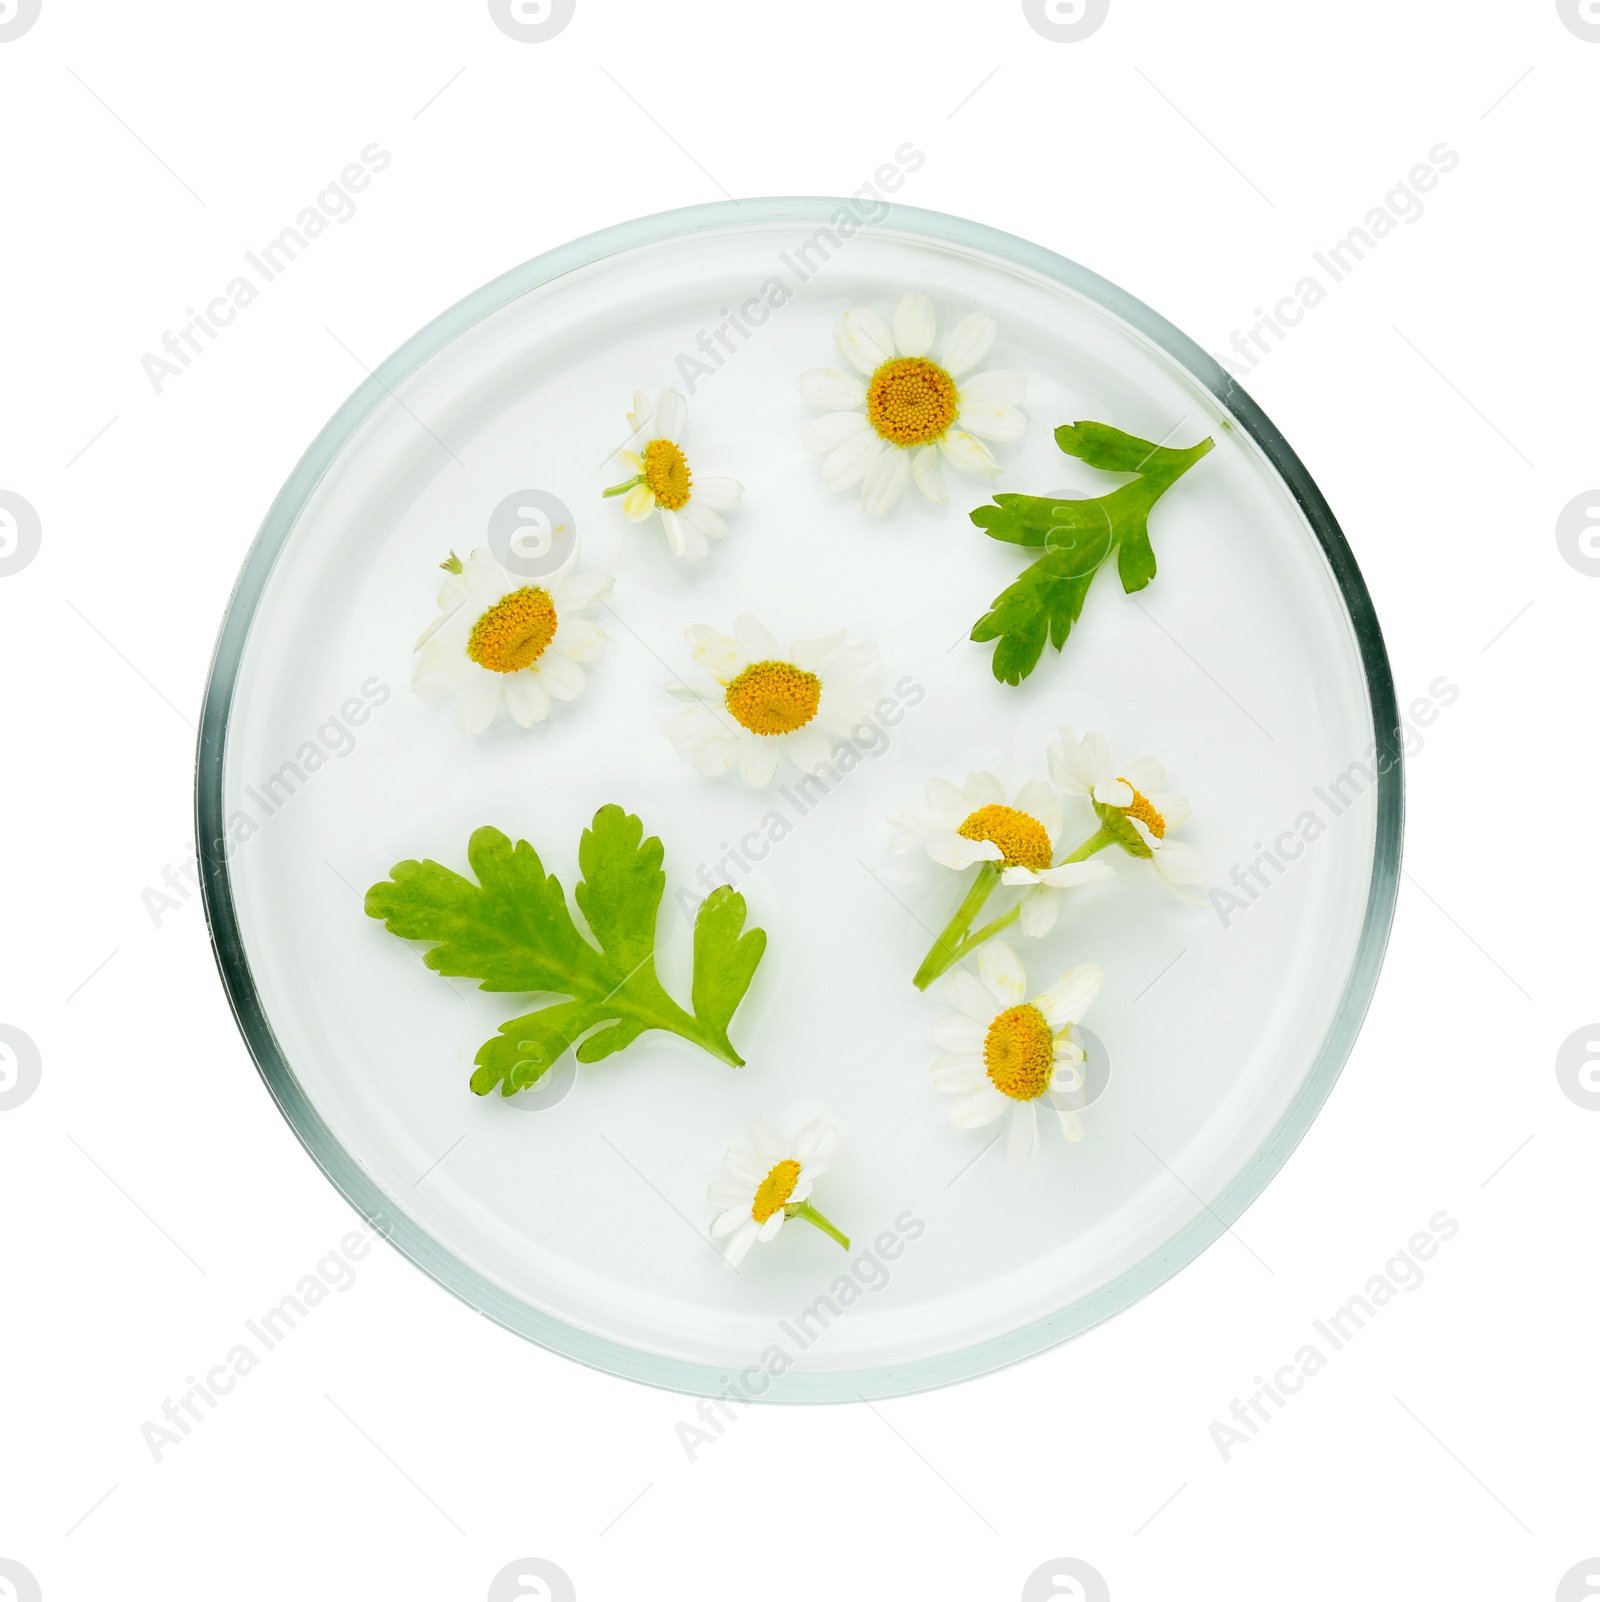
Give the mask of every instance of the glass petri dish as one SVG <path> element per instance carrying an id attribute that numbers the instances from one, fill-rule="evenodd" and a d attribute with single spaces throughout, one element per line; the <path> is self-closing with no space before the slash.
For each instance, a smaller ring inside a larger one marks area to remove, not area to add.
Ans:
<path id="1" fill-rule="evenodd" d="M 200 735 L 196 803 L 206 905 L 220 971 L 245 1040 L 280 1110 L 331 1181 L 426 1273 L 507 1329 L 594 1368 L 679 1391 L 785 1403 L 888 1397 L 972 1377 L 1051 1348 L 1127 1307 L 1197 1256 L 1241 1215 L 1309 1127 L 1347 1056 L 1374 987 L 1395 903 L 1403 785 L 1392 680 L 1370 597 L 1330 510 L 1285 440 L 1218 364 L 1155 313 L 1094 273 L 1025 241 L 949 215 L 830 199 L 767 199 L 688 208 L 601 231 L 510 271 L 427 325 L 355 391 L 296 466 L 251 548 L 220 633 Z M 1211 861 L 1218 893 L 1188 906 L 1126 858 L 1112 883 L 1074 892 L 1046 940 L 1017 943 L 1036 989 L 1077 961 L 1099 961 L 1107 981 L 1088 1021 L 1099 1053 L 1079 1144 L 1047 1127 L 1037 1164 L 1013 1169 L 993 1131 L 954 1130 L 929 1076 L 931 1023 L 950 1008 L 908 981 L 960 887 L 931 861 L 891 853 L 886 814 L 919 801 L 926 778 L 994 769 L 1009 786 L 1038 775 L 1060 724 L 1103 731 L 1124 758 L 1154 753 L 1195 806 L 1184 833 Z M 659 964 L 668 987 L 686 993 L 692 908 L 708 883 L 735 881 L 771 946 L 732 1031 L 748 1065 L 735 1071 L 660 1033 L 595 1066 L 562 1065 L 534 1092 L 510 1100 L 468 1092 L 474 1051 L 525 1004 L 439 977 L 362 910 L 362 891 L 405 857 L 431 857 L 464 872 L 467 836 L 485 822 L 532 842 L 570 891 L 582 827 L 610 801 L 639 814 L 667 848 Z M 811 417 L 796 376 L 838 362 L 831 327 L 852 304 L 891 306 L 909 288 L 932 294 L 943 322 L 982 308 L 1001 330 L 989 363 L 1028 372 L 1030 428 L 990 485 L 949 475 L 950 506 L 909 499 L 883 520 L 825 489 L 797 437 Z M 475 740 L 409 689 L 413 640 L 433 615 L 442 558 L 505 538 L 506 506 L 567 508 L 587 567 L 613 573 L 608 648 L 582 697 L 529 733 L 503 723 Z M 1154 509 L 1155 583 L 1131 598 L 1102 574 L 1075 634 L 1018 689 L 997 684 L 969 627 L 1023 564 L 965 517 L 994 490 L 1098 495 L 1117 482 L 1059 454 L 1050 429 L 1084 418 L 1183 446 L 1209 434 L 1216 446 Z M 842 629 L 877 643 L 884 659 L 879 706 L 821 788 L 704 780 L 670 746 L 665 683 L 690 669 L 682 631 L 746 613 L 790 639 Z M 844 1139 L 813 1199 L 853 1237 L 849 1252 L 797 1222 L 731 1272 L 710 1240 L 705 1188 L 750 1117 L 832 1117 Z M 603 497 L 634 388 L 686 391 L 692 465 L 746 483 L 726 540 L 693 569 Z"/>

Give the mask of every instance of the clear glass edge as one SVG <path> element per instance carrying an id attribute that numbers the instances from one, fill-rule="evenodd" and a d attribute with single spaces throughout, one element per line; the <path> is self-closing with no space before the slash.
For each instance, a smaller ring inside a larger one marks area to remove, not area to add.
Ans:
<path id="1" fill-rule="evenodd" d="M 279 1110 L 331 1183 L 416 1266 L 479 1313 L 552 1352 L 615 1376 L 694 1396 L 722 1394 L 726 1377 L 717 1370 L 627 1347 L 533 1309 L 463 1263 L 393 1204 L 333 1135 L 298 1083 L 265 1015 L 246 959 L 224 854 L 205 843 L 222 837 L 224 757 L 234 686 L 255 610 L 295 521 L 324 473 L 359 427 L 396 385 L 473 324 L 545 282 L 613 253 L 738 222 L 826 222 L 847 200 L 818 196 L 713 202 L 635 219 L 579 238 L 509 270 L 442 313 L 389 356 L 335 413 L 301 458 L 267 513 L 234 586 L 215 646 L 197 744 L 195 806 L 203 898 L 214 954 L 237 1026 Z M 1404 791 L 1398 712 L 1389 660 L 1371 598 L 1337 520 L 1297 455 L 1256 403 L 1212 357 L 1152 309 L 1099 275 L 1043 247 L 980 223 L 918 208 L 894 206 L 874 228 L 911 233 L 985 251 L 1057 281 L 1096 302 L 1160 348 L 1207 388 L 1262 451 L 1299 504 L 1332 570 L 1353 627 L 1365 675 L 1379 764 L 1372 877 L 1356 957 L 1335 1019 L 1304 1082 L 1266 1141 L 1208 1208 L 1160 1249 L 1098 1290 L 1026 1326 L 947 1355 L 857 1372 L 786 1373 L 773 1379 L 763 1403 L 832 1403 L 893 1398 L 977 1378 L 1061 1345 L 1131 1306 L 1190 1263 L 1241 1218 L 1302 1139 L 1345 1065 L 1374 992 L 1392 924 L 1400 872 Z"/>

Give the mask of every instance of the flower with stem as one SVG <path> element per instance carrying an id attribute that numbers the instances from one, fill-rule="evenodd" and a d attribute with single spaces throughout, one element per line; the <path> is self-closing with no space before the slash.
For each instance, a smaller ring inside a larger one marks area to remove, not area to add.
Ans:
<path id="1" fill-rule="evenodd" d="M 1064 793 L 1089 798 L 1108 843 L 1117 843 L 1128 855 L 1148 863 L 1158 876 L 1184 899 L 1193 900 L 1184 887 L 1209 884 L 1210 876 L 1202 856 L 1186 843 L 1171 838 L 1171 831 L 1187 821 L 1192 811 L 1186 796 L 1164 791 L 1165 775 L 1162 765 L 1149 757 L 1118 765 L 1113 762 L 1105 736 L 1094 732 L 1081 739 L 1065 724 L 1047 752 L 1051 777 Z"/>
<path id="2" fill-rule="evenodd" d="M 637 391 L 628 418 L 633 431 L 627 445 L 616 453 L 616 460 L 634 476 L 603 491 L 605 497 L 623 496 L 623 513 L 632 522 L 642 522 L 658 511 L 672 554 L 690 563 L 702 562 L 709 551 L 709 541 L 723 539 L 727 529 L 721 513 L 739 506 L 744 488 L 735 478 L 702 476 L 697 485 L 681 443 L 687 426 L 687 404 L 681 393 L 663 388 L 652 407 L 646 392 Z"/>
<path id="3" fill-rule="evenodd" d="M 1028 1000 L 1026 976 L 1021 961 L 1007 944 L 996 941 L 978 954 L 976 977 L 962 971 L 952 976 L 947 991 L 958 1012 L 935 1023 L 932 1037 L 943 1053 L 931 1070 L 936 1087 L 956 1098 L 947 1109 L 949 1121 L 958 1128 L 985 1128 L 1011 1109 L 1007 1157 L 1014 1164 L 1035 1155 L 1038 1141 L 1037 1113 L 1041 1103 L 1056 1113 L 1067 1141 L 1081 1140 L 1086 1054 L 1075 1029 L 1102 986 L 1102 970 L 1093 962 L 1074 967 L 1052 986 Z"/>
<path id="4" fill-rule="evenodd" d="M 993 477 L 1001 468 L 985 442 L 1016 441 L 1026 430 L 1024 374 L 1007 368 L 976 373 L 996 339 L 996 323 L 983 313 L 971 313 L 948 332 L 937 363 L 931 356 L 937 330 L 936 310 L 929 295 L 909 292 L 897 303 L 892 322 L 875 308 L 860 305 L 845 313 L 835 328 L 835 342 L 856 373 L 817 368 L 800 376 L 802 396 L 826 411 L 802 435 L 805 448 L 822 456 L 822 479 L 829 489 L 848 489 L 860 483 L 863 508 L 874 516 L 890 512 L 913 481 L 929 502 L 946 503 L 941 462 L 972 476 Z"/>
<path id="5" fill-rule="evenodd" d="M 1050 783 L 1036 779 L 1023 784 L 1010 804 L 1000 780 L 990 772 L 970 774 L 961 788 L 939 778 L 927 781 L 924 806 L 906 809 L 890 818 L 899 831 L 894 848 L 903 851 L 921 845 L 934 862 L 960 873 L 975 865 L 978 869 L 960 906 L 925 958 L 913 981 L 922 989 L 991 938 L 1015 923 L 1027 937 L 1041 938 L 1056 925 L 1062 890 L 1108 878 L 1111 870 L 1087 859 L 1111 841 L 1096 836 L 1058 863 L 1055 856 L 1063 825 L 1060 803 Z M 1010 909 L 974 932 L 972 926 L 993 892 L 1002 886 L 1023 888 L 1023 895 Z"/>
<path id="6" fill-rule="evenodd" d="M 767 1118 L 759 1117 L 746 1126 L 746 1145 L 729 1147 L 723 1160 L 729 1177 L 715 1180 L 708 1189 L 708 1200 L 722 1209 L 710 1227 L 714 1238 L 730 1237 L 725 1252 L 727 1262 L 736 1268 L 755 1243 L 773 1241 L 788 1218 L 803 1218 L 848 1250 L 850 1239 L 809 1202 L 814 1180 L 826 1171 L 827 1161 L 838 1141 L 838 1130 L 821 1118 L 808 1123 L 787 1143 Z"/>

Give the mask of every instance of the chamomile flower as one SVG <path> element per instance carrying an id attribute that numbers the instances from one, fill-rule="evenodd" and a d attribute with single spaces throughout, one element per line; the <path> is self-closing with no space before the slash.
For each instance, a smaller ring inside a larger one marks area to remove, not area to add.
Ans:
<path id="1" fill-rule="evenodd" d="M 1036 939 L 1050 932 L 1057 920 L 1062 889 L 1110 877 L 1110 869 L 1100 862 L 1088 860 L 1053 865 L 1063 823 L 1060 802 L 1051 784 L 1037 779 L 1026 782 L 1008 804 L 1004 786 L 992 772 L 971 773 L 961 788 L 937 777 L 926 781 L 924 806 L 902 810 L 889 819 L 899 832 L 892 849 L 906 851 L 921 846 L 935 863 L 959 872 L 981 861 L 999 864 L 1002 884 L 1024 888 L 1018 918 L 1021 932 Z"/>
<path id="2" fill-rule="evenodd" d="M 681 443 L 687 428 L 687 404 L 681 393 L 663 388 L 652 409 L 647 393 L 637 390 L 628 419 L 633 432 L 627 446 L 616 453 L 616 460 L 635 476 L 604 491 L 605 496 L 623 495 L 623 512 L 630 521 L 642 522 L 658 511 L 671 552 L 687 562 L 698 563 L 708 555 L 710 540 L 722 540 L 727 528 L 721 513 L 739 506 L 743 487 L 735 478 L 703 476 L 696 483 Z"/>
<path id="3" fill-rule="evenodd" d="M 808 1203 L 815 1180 L 826 1171 L 827 1160 L 838 1142 L 836 1127 L 821 1119 L 806 1124 L 791 1141 L 785 1141 L 767 1118 L 761 1116 L 746 1126 L 746 1145 L 730 1147 L 723 1160 L 729 1177 L 714 1181 L 707 1190 L 708 1199 L 722 1210 L 710 1226 L 714 1238 L 730 1237 L 724 1253 L 729 1264 L 736 1267 L 756 1242 L 774 1240 L 787 1218 L 803 1217 L 848 1249 L 850 1240 Z"/>
<path id="4" fill-rule="evenodd" d="M 503 706 L 513 720 L 526 729 L 548 717 L 553 701 L 570 701 L 582 692 L 587 677 L 581 664 L 596 659 L 606 647 L 607 635 L 583 614 L 611 591 L 610 576 L 569 572 L 547 586 L 531 584 L 505 570 L 488 549 L 477 549 L 462 563 L 452 556 L 438 599 L 439 614 L 419 638 L 412 688 L 426 699 L 453 698 L 457 723 L 474 735 L 490 727 Z"/>
<path id="5" fill-rule="evenodd" d="M 1011 1110 L 1007 1155 L 1013 1164 L 1032 1158 L 1038 1146 L 1038 1110 L 1042 1106 L 1056 1113 L 1066 1139 L 1075 1142 L 1083 1136 L 1078 1110 L 1084 1103 L 1084 1051 L 1075 1029 L 1102 986 L 1102 970 L 1094 963 L 1074 967 L 1048 989 L 1026 1001 L 1026 977 L 1020 960 L 1006 944 L 995 940 L 976 956 L 977 977 L 958 971 L 948 983 L 948 993 L 958 1012 L 935 1023 L 932 1038 L 944 1053 L 931 1069 L 935 1087 L 956 1098 L 947 1108 L 949 1121 L 958 1128 L 984 1128 Z"/>
<path id="6" fill-rule="evenodd" d="M 947 502 L 941 459 L 965 474 L 989 478 L 1001 470 L 985 442 L 1014 442 L 1026 429 L 1024 374 L 1011 368 L 975 373 L 994 343 L 997 325 L 986 314 L 970 313 L 947 334 L 938 363 L 929 354 L 935 344 L 936 314 L 928 295 L 909 292 L 898 302 L 892 323 L 873 307 L 861 306 L 848 311 L 835 327 L 836 344 L 857 373 L 818 368 L 800 375 L 801 394 L 827 412 L 810 425 L 801 439 L 806 449 L 823 456 L 821 477 L 831 490 L 861 486 L 863 508 L 878 516 L 893 509 L 912 480 L 929 501 Z"/>
<path id="7" fill-rule="evenodd" d="M 1128 854 L 1147 862 L 1167 884 L 1188 900 L 1183 887 L 1209 884 L 1209 873 L 1199 853 L 1185 843 L 1171 838 L 1171 831 L 1185 823 L 1192 813 L 1186 796 L 1164 791 L 1165 771 L 1153 758 L 1142 758 L 1120 765 L 1113 763 L 1105 736 L 1094 732 L 1080 739 L 1070 727 L 1063 725 L 1047 756 L 1052 779 L 1064 792 L 1089 798 L 1102 825 Z"/>
<path id="8" fill-rule="evenodd" d="M 783 758 L 805 773 L 827 764 L 836 745 L 864 722 L 871 708 L 880 659 L 876 647 L 864 640 L 850 640 L 842 630 L 820 639 L 798 641 L 785 649 L 754 617 L 744 615 L 735 621 L 733 636 L 723 636 L 705 624 L 685 631 L 692 658 L 707 676 L 705 680 L 667 685 L 670 695 L 694 703 L 671 719 L 668 733 L 675 747 L 705 776 L 717 777 L 735 767 L 746 784 L 758 788 L 771 782 Z"/>

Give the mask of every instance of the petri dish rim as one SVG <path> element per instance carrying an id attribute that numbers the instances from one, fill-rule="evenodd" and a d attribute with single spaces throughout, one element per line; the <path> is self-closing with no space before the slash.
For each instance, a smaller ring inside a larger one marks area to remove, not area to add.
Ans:
<path id="1" fill-rule="evenodd" d="M 246 955 L 225 856 L 214 844 L 223 837 L 225 757 L 233 696 L 250 628 L 280 552 L 319 482 L 364 421 L 409 376 L 474 324 L 544 283 L 613 254 L 734 223 L 825 223 L 850 201 L 825 197 L 777 197 L 712 203 L 642 217 L 581 237 L 509 270 L 439 315 L 372 371 L 317 435 L 274 500 L 246 556 L 219 631 L 204 701 L 197 748 L 195 807 L 202 893 L 215 959 L 235 1020 L 266 1086 L 302 1145 L 341 1194 L 417 1267 L 478 1312 L 542 1347 L 606 1373 L 690 1395 L 720 1395 L 726 1377 L 713 1368 L 631 1348 L 535 1310 L 466 1264 L 395 1205 L 331 1131 L 300 1085 L 267 1019 Z M 900 1396 L 976 1378 L 1060 1345 L 1131 1306 L 1191 1262 L 1242 1216 L 1304 1136 L 1344 1066 L 1374 991 L 1391 927 L 1400 873 L 1404 786 L 1398 712 L 1388 655 L 1368 590 L 1337 520 L 1303 464 L 1270 419 L 1218 362 L 1154 310 L 1090 269 L 1024 239 L 960 217 L 896 204 L 874 227 L 973 249 L 1049 278 L 1102 307 L 1164 352 L 1216 398 L 1263 454 L 1297 503 L 1327 560 L 1353 630 L 1367 690 L 1378 770 L 1373 857 L 1361 932 L 1341 1001 L 1310 1071 L 1268 1137 L 1206 1210 L 1133 1268 L 1048 1316 L 953 1353 L 855 1372 L 785 1373 L 759 1400 L 778 1403 L 829 1403 Z"/>

